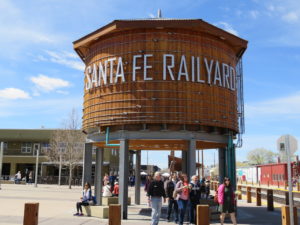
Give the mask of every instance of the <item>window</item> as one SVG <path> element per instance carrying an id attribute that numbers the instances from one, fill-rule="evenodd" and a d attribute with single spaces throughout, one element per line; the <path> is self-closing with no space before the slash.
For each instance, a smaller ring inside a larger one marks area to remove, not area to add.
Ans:
<path id="1" fill-rule="evenodd" d="M 8 142 L 3 142 L 3 149 L 4 151 L 8 149 Z"/>
<path id="2" fill-rule="evenodd" d="M 63 153 L 67 152 L 66 151 L 67 145 L 67 143 L 63 142 L 59 142 L 58 145 L 58 152 Z"/>
<path id="3" fill-rule="evenodd" d="M 92 146 L 92 154 L 95 155 L 96 154 L 97 146 Z"/>
<path id="4" fill-rule="evenodd" d="M 31 153 L 32 145 L 32 143 L 28 142 L 24 142 L 26 143 L 22 143 L 21 148 L 21 152 L 24 153 Z"/>
<path id="5" fill-rule="evenodd" d="M 41 146 L 41 152 L 44 153 L 48 152 L 50 149 L 50 144 L 48 143 L 42 143 Z"/>

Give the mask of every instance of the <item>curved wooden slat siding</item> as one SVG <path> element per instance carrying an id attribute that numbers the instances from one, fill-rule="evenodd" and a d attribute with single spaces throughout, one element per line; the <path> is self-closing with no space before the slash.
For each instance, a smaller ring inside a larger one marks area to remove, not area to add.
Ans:
<path id="1" fill-rule="evenodd" d="M 205 32 L 198 32 L 187 29 L 148 29 L 137 29 L 122 31 L 102 36 L 88 47 L 85 57 L 85 64 L 89 66 L 112 57 L 122 57 L 123 59 L 126 82 L 105 85 L 85 91 L 84 96 L 83 127 L 85 129 L 96 127 L 132 124 L 190 124 L 226 128 L 238 132 L 236 92 L 222 87 L 188 81 L 171 81 L 169 77 L 166 81 L 162 81 L 162 62 L 163 54 L 172 54 L 176 57 L 174 71 L 179 71 L 180 55 L 186 55 L 187 65 L 191 64 L 191 56 L 205 57 L 223 62 L 235 67 L 237 59 L 234 47 L 223 40 Z M 132 56 L 139 54 L 153 54 L 153 57 L 149 58 L 148 63 L 152 68 L 148 70 L 148 76 L 153 77 L 153 81 L 143 81 L 142 70 L 137 70 L 136 82 L 131 81 L 132 73 Z M 205 69 L 202 65 L 201 74 L 205 74 Z"/>

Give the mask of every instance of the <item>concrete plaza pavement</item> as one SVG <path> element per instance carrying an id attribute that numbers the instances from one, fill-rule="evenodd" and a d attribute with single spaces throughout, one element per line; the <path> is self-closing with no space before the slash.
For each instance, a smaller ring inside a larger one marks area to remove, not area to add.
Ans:
<path id="1" fill-rule="evenodd" d="M 39 224 L 44 225 L 98 225 L 108 224 L 108 220 L 89 217 L 74 217 L 72 213 L 75 213 L 75 204 L 81 195 L 81 187 L 74 187 L 70 190 L 67 186 L 47 185 L 40 185 L 36 188 L 32 185 L 1 184 L 2 190 L 0 190 L 0 225 L 18 225 L 23 224 L 24 204 L 27 202 L 39 202 Z M 246 200 L 240 200 L 238 204 L 239 205 L 238 216 L 238 224 L 245 225 L 252 224 L 281 225 L 281 213 L 278 208 L 273 212 L 268 212 L 265 206 L 260 207 L 256 207 L 254 203 L 249 204 L 244 201 Z M 128 220 L 123 220 L 122 224 L 150 225 L 150 214 L 151 210 L 147 207 L 145 194 L 143 190 L 141 192 L 141 205 L 133 205 L 129 207 Z M 134 203 L 134 188 L 129 187 L 129 194 L 132 198 L 132 203 Z M 159 224 L 161 225 L 174 224 L 173 222 L 168 223 L 164 217 Z M 214 221 L 210 224 L 219 224 L 219 221 Z"/>

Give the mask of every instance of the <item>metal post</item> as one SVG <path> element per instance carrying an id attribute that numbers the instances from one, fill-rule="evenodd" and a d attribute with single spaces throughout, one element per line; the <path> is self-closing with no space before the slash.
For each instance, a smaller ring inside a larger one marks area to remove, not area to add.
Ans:
<path id="1" fill-rule="evenodd" d="M 200 165 L 200 150 L 196 151 L 198 152 L 198 162 Z M 198 176 L 200 179 L 200 176 L 201 172 L 200 174 L 201 167 L 199 167 L 198 170 Z"/>
<path id="2" fill-rule="evenodd" d="M 83 173 L 82 186 L 87 182 L 91 184 L 92 182 L 92 143 L 85 143 L 84 155 L 83 160 Z"/>
<path id="3" fill-rule="evenodd" d="M 58 184 L 60 187 L 61 183 L 61 177 L 62 163 L 62 154 L 60 153 L 59 167 L 59 171 Z"/>
<path id="4" fill-rule="evenodd" d="M 184 150 L 182 150 L 182 171 L 181 169 L 182 173 L 187 173 L 187 151 L 189 150 L 186 149 Z"/>
<path id="5" fill-rule="evenodd" d="M 3 156 L 4 146 L 4 142 L 1 142 L 0 151 L 0 191 L 1 189 L 1 183 L 2 169 Z"/>
<path id="6" fill-rule="evenodd" d="M 219 182 L 220 184 L 224 182 L 223 181 L 225 176 L 225 167 L 226 159 L 225 157 L 226 153 L 226 149 L 224 148 L 220 148 L 219 150 L 218 148 L 219 155 L 218 153 L 219 157 Z"/>
<path id="7" fill-rule="evenodd" d="M 141 166 L 141 151 L 136 151 L 136 156 L 135 173 L 135 203 L 136 205 L 140 205 L 140 190 L 141 178 L 140 174 Z"/>
<path id="8" fill-rule="evenodd" d="M 35 150 L 37 151 L 36 154 L 36 160 L 35 175 L 35 187 L 37 187 L 38 172 L 38 168 L 39 158 L 39 149 Z"/>
<path id="9" fill-rule="evenodd" d="M 286 135 L 285 137 L 286 147 L 287 161 L 288 177 L 289 195 L 289 201 L 290 219 L 290 224 L 294 225 L 294 219 L 293 202 L 293 192 L 292 194 L 293 189 L 291 175 L 292 177 L 291 170 L 291 165 L 290 154 L 290 150 L 289 135 Z"/>
<path id="10" fill-rule="evenodd" d="M 195 175 L 196 171 L 196 141 L 195 139 L 191 139 L 189 142 L 189 149 L 187 151 L 187 159 L 186 164 L 187 170 L 187 174 L 190 180 L 191 178 L 191 176 Z"/>
<path id="11" fill-rule="evenodd" d="M 96 149 L 96 157 L 95 174 L 94 180 L 95 188 L 95 195 L 97 203 L 97 205 L 102 205 L 102 173 L 103 155 L 103 148 L 98 148 L 100 149 Z"/>
<path id="12" fill-rule="evenodd" d="M 120 153 L 119 158 L 120 156 L 119 163 L 119 204 L 121 204 L 122 208 L 122 217 L 123 219 L 127 219 L 128 215 L 128 176 L 129 172 L 128 169 L 129 161 L 128 140 L 124 139 L 120 139 Z"/>
<path id="13" fill-rule="evenodd" d="M 204 178 L 204 152 L 202 148 L 201 153 L 202 153 L 201 156 L 202 163 L 201 164 L 202 178 Z"/>

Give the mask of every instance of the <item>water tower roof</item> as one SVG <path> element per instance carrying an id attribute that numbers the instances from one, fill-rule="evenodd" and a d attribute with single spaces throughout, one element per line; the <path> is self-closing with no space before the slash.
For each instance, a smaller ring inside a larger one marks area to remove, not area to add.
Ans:
<path id="1" fill-rule="evenodd" d="M 179 29 L 183 29 L 201 32 L 207 33 L 218 38 L 232 46 L 238 58 L 242 56 L 247 47 L 247 41 L 228 32 L 206 22 L 200 19 L 180 19 L 158 18 L 153 18 L 149 19 L 141 19 L 119 20 L 115 20 L 108 24 L 100 28 L 73 42 L 73 46 L 75 50 L 84 62 L 86 56 L 88 47 L 102 37 L 116 32 L 137 29 L 173 29 L 171 28 Z"/>

